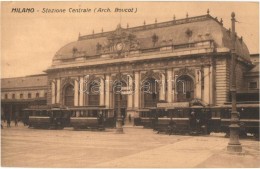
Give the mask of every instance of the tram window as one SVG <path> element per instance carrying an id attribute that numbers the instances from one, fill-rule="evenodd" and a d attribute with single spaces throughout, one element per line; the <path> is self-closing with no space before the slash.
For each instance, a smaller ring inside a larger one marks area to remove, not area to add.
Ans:
<path id="1" fill-rule="evenodd" d="M 220 112 L 218 110 L 216 113 L 216 117 L 220 117 Z"/>
<path id="2" fill-rule="evenodd" d="M 183 117 L 189 117 L 189 109 L 188 111 L 187 109 L 183 111 L 182 116 Z"/>
<path id="3" fill-rule="evenodd" d="M 249 89 L 257 89 L 258 88 L 257 83 L 258 82 L 249 82 Z"/>
<path id="4" fill-rule="evenodd" d="M 186 93 L 186 97 L 188 100 L 191 96 L 190 92 L 188 90 Z"/>
<path id="5" fill-rule="evenodd" d="M 177 110 L 173 111 L 173 117 L 176 118 L 177 116 L 177 111 L 175 111 Z"/>
<path id="6" fill-rule="evenodd" d="M 94 117 L 98 116 L 97 115 L 97 111 L 95 109 L 93 113 Z"/>

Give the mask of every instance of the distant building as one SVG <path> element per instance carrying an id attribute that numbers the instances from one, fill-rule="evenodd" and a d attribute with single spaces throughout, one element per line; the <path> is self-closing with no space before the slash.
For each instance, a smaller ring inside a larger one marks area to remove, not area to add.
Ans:
<path id="1" fill-rule="evenodd" d="M 222 105 L 230 100 L 230 93 L 229 88 L 230 82 L 231 34 L 230 30 L 224 28 L 222 22 L 208 14 L 201 16 L 193 17 L 165 22 L 139 26 L 131 28 L 128 25 L 125 29 L 118 25 L 116 30 L 89 35 L 79 36 L 78 40 L 70 43 L 61 48 L 54 56 L 52 64 L 46 71 L 46 75 L 23 77 L 30 82 L 26 86 L 14 85 L 8 85 L 8 79 L 2 79 L 2 103 L 4 107 L 9 104 L 15 105 L 23 100 L 27 104 L 21 104 L 25 107 L 31 103 L 37 101 L 35 94 L 39 91 L 39 98 L 43 98 L 41 103 L 47 100 L 47 105 L 58 105 L 68 107 L 103 107 L 112 109 L 108 116 L 112 116 L 117 107 L 117 98 L 118 80 L 121 79 L 120 90 L 124 91 L 122 97 L 122 107 L 123 115 L 127 116 L 138 117 L 140 111 L 154 107 L 160 102 L 168 103 L 173 106 L 177 103 L 198 101 L 204 105 Z M 256 96 L 259 91 L 259 55 L 252 55 L 250 61 L 250 55 L 247 47 L 242 38 L 236 36 L 236 45 L 237 63 L 236 70 L 238 95 L 240 100 L 244 100 L 240 94 L 246 94 L 251 101 L 260 99 Z M 22 84 L 22 78 L 12 78 L 12 84 Z M 21 93 L 24 97 L 19 100 Z M 14 93 L 16 98 L 11 98 Z M 31 99 L 29 99 L 29 93 L 31 93 Z"/>
<path id="2" fill-rule="evenodd" d="M 47 77 L 44 73 L 40 75 L 35 75 L 22 77 L 12 78 L 7 78 L 1 79 L 1 113 L 9 113 L 13 114 L 17 112 L 21 114 L 22 116 L 22 110 L 31 106 L 39 107 L 39 105 L 46 105 L 47 103 Z"/>

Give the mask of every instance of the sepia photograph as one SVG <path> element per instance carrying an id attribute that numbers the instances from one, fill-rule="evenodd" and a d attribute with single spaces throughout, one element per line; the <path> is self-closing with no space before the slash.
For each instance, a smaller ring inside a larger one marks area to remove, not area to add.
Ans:
<path id="1" fill-rule="evenodd" d="M 38 168 L 260 168 L 259 113 L 259 2 L 255 1 L 241 2 L 217 2 L 143 1 L 126 2 L 120 1 L 88 1 L 56 1 L 6 1 L 1 4 L 1 167 Z"/>

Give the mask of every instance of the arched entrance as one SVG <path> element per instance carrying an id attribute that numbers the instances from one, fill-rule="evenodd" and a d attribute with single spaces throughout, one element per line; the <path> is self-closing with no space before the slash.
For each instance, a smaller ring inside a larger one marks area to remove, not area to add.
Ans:
<path id="1" fill-rule="evenodd" d="M 150 77 L 152 78 L 148 78 L 142 82 L 142 88 L 143 102 L 144 103 L 143 106 L 146 107 L 156 107 L 157 105 L 158 100 L 159 102 L 159 87 L 158 83 L 155 78 Z"/>
<path id="2" fill-rule="evenodd" d="M 122 81 L 118 82 L 120 81 L 115 81 L 113 85 L 113 91 L 114 95 L 113 98 L 114 96 L 114 100 L 115 117 L 117 114 L 118 104 L 119 100 L 119 96 L 120 96 L 121 106 L 120 104 L 121 110 L 121 114 L 123 117 L 124 118 L 126 117 L 127 101 L 127 96 L 126 94 L 122 94 L 122 90 L 123 91 L 127 88 L 127 84 L 126 82 L 122 80 Z"/>
<path id="3" fill-rule="evenodd" d="M 100 98 L 100 85 L 98 81 L 94 81 L 89 84 L 88 93 L 89 91 L 88 96 L 88 105 L 91 106 L 99 106 Z"/>
<path id="4" fill-rule="evenodd" d="M 180 76 L 176 81 L 177 93 L 177 101 L 180 102 L 184 102 L 191 101 L 194 97 L 194 84 L 193 80 L 190 76 L 186 75 L 184 75 Z"/>
<path id="5" fill-rule="evenodd" d="M 64 105 L 70 107 L 74 106 L 74 87 L 71 85 L 69 85 L 65 87 L 64 94 Z"/>

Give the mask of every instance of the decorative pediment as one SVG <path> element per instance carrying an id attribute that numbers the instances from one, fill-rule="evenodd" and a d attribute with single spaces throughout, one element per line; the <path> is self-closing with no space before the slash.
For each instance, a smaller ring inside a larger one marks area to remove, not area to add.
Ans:
<path id="1" fill-rule="evenodd" d="M 63 87 L 68 84 L 70 84 L 74 86 L 74 79 L 73 79 L 70 77 L 64 77 L 66 78 L 62 78 L 61 81 L 61 86 L 63 86 Z"/>
<path id="2" fill-rule="evenodd" d="M 84 78 L 85 83 L 90 83 L 94 81 L 100 81 L 100 79 L 94 75 L 86 75 Z"/>
<path id="3" fill-rule="evenodd" d="M 154 78 L 156 80 L 160 81 L 161 79 L 161 73 L 159 72 L 155 72 L 152 70 L 148 70 L 147 72 L 141 75 L 141 79 L 142 81 L 148 78 Z"/>
<path id="4" fill-rule="evenodd" d="M 126 83 L 127 83 L 127 75 L 120 73 L 115 74 L 113 77 L 112 75 L 112 79 L 115 83 L 115 81 L 119 81 L 120 80 Z"/>
<path id="5" fill-rule="evenodd" d="M 129 51 L 134 50 L 138 50 L 140 45 L 139 46 L 139 42 L 137 40 L 135 35 L 127 29 L 122 28 L 121 25 L 118 25 L 115 31 L 111 33 L 111 34 L 107 36 L 108 42 L 109 43 L 104 46 L 102 46 L 102 49 L 101 54 L 108 54 L 108 53 L 112 54 L 114 58 L 126 57 L 127 56 Z"/>
<path id="6" fill-rule="evenodd" d="M 189 75 L 193 77 L 194 79 L 195 75 L 195 70 L 194 69 L 190 69 L 186 67 L 180 69 L 176 71 L 175 70 L 175 75 L 181 76 L 182 75 Z"/>

